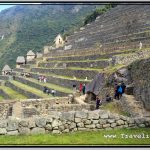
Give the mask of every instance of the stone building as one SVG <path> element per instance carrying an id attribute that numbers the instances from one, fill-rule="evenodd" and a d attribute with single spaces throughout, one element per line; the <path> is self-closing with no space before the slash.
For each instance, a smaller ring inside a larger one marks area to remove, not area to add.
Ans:
<path id="1" fill-rule="evenodd" d="M 22 65 L 26 63 L 24 56 L 18 56 L 16 62 L 16 68 L 20 68 L 20 65 Z"/>
<path id="2" fill-rule="evenodd" d="M 7 75 L 11 73 L 12 71 L 12 69 L 7 65 L 5 65 L 2 70 L 2 75 Z"/>
<path id="3" fill-rule="evenodd" d="M 34 58 L 35 60 L 36 54 L 31 50 L 29 51 L 28 52 L 26 56 L 26 58 L 27 62 L 32 61 Z"/>
<path id="4" fill-rule="evenodd" d="M 61 35 L 59 34 L 58 34 L 54 41 L 55 43 L 55 47 L 57 48 L 65 46 L 64 45 L 64 41 Z"/>

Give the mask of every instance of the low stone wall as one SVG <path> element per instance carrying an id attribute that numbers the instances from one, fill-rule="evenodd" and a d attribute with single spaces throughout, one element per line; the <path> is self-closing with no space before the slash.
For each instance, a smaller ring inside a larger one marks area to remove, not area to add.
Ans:
<path id="1" fill-rule="evenodd" d="M 10 99 L 10 96 L 1 89 L 0 90 L 0 95 L 4 97 L 4 99 Z"/>
<path id="2" fill-rule="evenodd" d="M 91 70 L 78 70 L 62 69 L 45 69 L 37 68 L 33 68 L 32 67 L 31 72 L 34 72 L 38 73 L 36 72 L 47 74 L 49 73 L 59 75 L 65 76 L 69 76 L 73 77 L 74 76 L 81 79 L 85 79 L 87 77 L 88 79 L 92 79 L 94 78 L 97 73 L 98 75 L 98 71 L 93 70 L 89 71 Z"/>
<path id="3" fill-rule="evenodd" d="M 52 111 L 48 113 L 50 114 L 46 116 L 35 116 L 29 119 L 23 119 L 15 118 L 11 117 L 6 120 L 2 120 L 0 123 L 0 135 L 10 135 L 39 134 L 50 133 L 57 134 L 70 132 L 79 131 L 101 130 L 108 130 L 120 128 L 126 128 L 141 127 L 150 126 L 150 120 L 146 120 L 143 118 L 131 118 L 123 116 L 121 116 L 102 110 L 89 111 L 83 110 L 85 111 L 80 111 L 60 112 L 56 112 Z"/>

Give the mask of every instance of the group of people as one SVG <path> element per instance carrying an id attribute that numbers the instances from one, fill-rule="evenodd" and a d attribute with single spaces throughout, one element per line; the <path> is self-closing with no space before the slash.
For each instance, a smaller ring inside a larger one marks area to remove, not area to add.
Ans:
<path id="1" fill-rule="evenodd" d="M 43 93 L 48 94 L 48 95 L 51 94 L 54 96 L 56 95 L 56 91 L 54 89 L 50 90 L 48 87 L 44 86 Z"/>
<path id="2" fill-rule="evenodd" d="M 42 82 L 46 83 L 47 82 L 47 78 L 44 76 L 42 75 L 38 77 L 38 82 Z"/>
<path id="3" fill-rule="evenodd" d="M 86 85 L 81 83 L 80 83 L 79 88 L 80 94 L 81 92 L 84 96 L 85 95 L 86 87 Z M 73 90 L 76 91 L 77 89 L 77 88 L 76 84 L 73 84 Z"/>
<path id="4" fill-rule="evenodd" d="M 31 76 L 31 74 L 26 72 L 22 72 L 20 75 L 23 77 L 25 77 L 30 78 Z"/>
<path id="5" fill-rule="evenodd" d="M 114 89 L 114 94 L 115 92 L 114 98 L 119 100 L 122 96 L 123 93 L 124 95 L 126 86 L 123 81 L 121 83 L 117 84 L 117 82 L 115 82 Z"/>

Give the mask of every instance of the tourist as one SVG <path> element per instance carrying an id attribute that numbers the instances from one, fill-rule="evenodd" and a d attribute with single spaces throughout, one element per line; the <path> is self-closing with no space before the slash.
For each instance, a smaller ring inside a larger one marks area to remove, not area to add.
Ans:
<path id="1" fill-rule="evenodd" d="M 79 88 L 80 94 L 82 91 L 83 86 L 81 82 Z"/>
<path id="2" fill-rule="evenodd" d="M 112 100 L 112 99 L 108 93 L 106 96 L 106 101 L 109 102 Z"/>
<path id="3" fill-rule="evenodd" d="M 140 40 L 139 47 L 140 51 L 142 48 L 142 42 Z"/>
<path id="4" fill-rule="evenodd" d="M 97 95 L 96 98 L 96 109 L 99 109 L 99 107 L 101 103 L 101 101 Z"/>
<path id="5" fill-rule="evenodd" d="M 50 90 L 51 89 L 47 88 L 46 92 L 49 96 L 50 92 Z"/>
<path id="6" fill-rule="evenodd" d="M 45 83 L 47 82 L 47 78 L 45 76 L 43 80 L 44 80 L 44 84 Z"/>
<path id="7" fill-rule="evenodd" d="M 86 89 L 85 84 L 83 84 L 83 88 L 82 89 L 83 95 L 85 95 L 85 91 Z"/>
<path id="8" fill-rule="evenodd" d="M 73 86 L 73 91 L 76 92 L 76 83 L 74 81 Z"/>
<path id="9" fill-rule="evenodd" d="M 122 94 L 126 93 L 125 92 L 126 86 L 122 80 L 121 84 L 122 90 Z"/>
<path id="10" fill-rule="evenodd" d="M 47 93 L 48 88 L 45 86 L 44 85 L 43 93 Z"/>
<path id="11" fill-rule="evenodd" d="M 117 87 L 117 99 L 119 100 L 122 96 L 122 90 L 123 92 L 121 85 L 121 83 L 119 83 L 119 85 Z"/>
<path id="12" fill-rule="evenodd" d="M 87 81 L 88 80 L 86 76 L 85 81 Z"/>
<path id="13" fill-rule="evenodd" d="M 51 91 L 51 93 L 54 97 L 56 93 L 56 92 L 53 88 Z"/>

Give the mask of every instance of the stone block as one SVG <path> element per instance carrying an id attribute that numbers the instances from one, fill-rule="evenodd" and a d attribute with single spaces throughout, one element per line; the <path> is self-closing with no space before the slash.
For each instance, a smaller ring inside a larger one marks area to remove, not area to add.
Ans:
<path id="1" fill-rule="evenodd" d="M 34 119 L 29 119 L 28 122 L 28 126 L 29 128 L 33 128 L 37 126 L 36 125 Z"/>
<path id="2" fill-rule="evenodd" d="M 111 126 L 110 124 L 103 124 L 103 128 L 107 128 Z"/>
<path id="3" fill-rule="evenodd" d="M 75 122 L 77 123 L 81 122 L 81 118 L 75 118 Z"/>
<path id="4" fill-rule="evenodd" d="M 31 131 L 31 134 L 44 134 L 45 133 L 45 129 L 43 128 L 35 127 L 37 128 L 33 128 Z"/>
<path id="5" fill-rule="evenodd" d="M 7 132 L 7 135 L 19 135 L 19 134 L 18 130 L 14 130 L 16 131 L 11 131 Z"/>
<path id="6" fill-rule="evenodd" d="M 107 112 L 102 112 L 104 113 L 100 114 L 100 118 L 103 119 L 108 119 L 109 115 L 109 113 Z"/>
<path id="7" fill-rule="evenodd" d="M 78 129 L 77 127 L 77 130 L 82 131 L 86 131 L 88 129 L 79 127 Z"/>
<path id="8" fill-rule="evenodd" d="M 59 134 L 62 133 L 58 130 L 53 130 L 52 133 L 55 134 Z"/>
<path id="9" fill-rule="evenodd" d="M 7 132 L 5 128 L 0 128 L 0 135 L 5 135 Z"/>
<path id="10" fill-rule="evenodd" d="M 47 122 L 46 118 L 36 118 L 35 121 L 36 126 L 39 127 L 45 127 L 46 125 L 46 120 Z"/>
<path id="11" fill-rule="evenodd" d="M 30 134 L 30 129 L 26 127 L 21 127 L 20 129 L 19 127 L 19 132 L 21 135 L 25 135 Z"/>
<path id="12" fill-rule="evenodd" d="M 77 127 L 81 127 L 80 128 L 84 127 L 84 123 L 80 122 L 81 123 L 77 123 Z"/>
<path id="13" fill-rule="evenodd" d="M 28 127 L 29 124 L 27 120 L 22 120 L 19 122 L 19 126 L 22 127 Z"/>
<path id="14" fill-rule="evenodd" d="M 123 120 L 120 120 L 116 121 L 116 122 L 118 126 L 123 125 L 124 125 L 124 121 Z"/>
<path id="15" fill-rule="evenodd" d="M 65 133 L 68 133 L 69 131 L 69 129 L 66 129 L 61 132 Z"/>
<path id="16" fill-rule="evenodd" d="M 92 124 L 98 124 L 99 122 L 99 120 L 92 120 Z"/>
<path id="17" fill-rule="evenodd" d="M 143 128 L 145 127 L 145 124 L 138 124 L 138 127 Z"/>
<path id="18" fill-rule="evenodd" d="M 96 124 L 96 128 L 101 129 L 102 127 L 102 125 L 98 124 Z"/>
<path id="19" fill-rule="evenodd" d="M 52 127 L 57 127 L 61 125 L 62 123 L 60 121 L 55 119 L 52 123 Z"/>
<path id="20" fill-rule="evenodd" d="M 88 114 L 88 119 L 99 119 L 99 113 L 96 111 L 89 111 Z"/>
<path id="21" fill-rule="evenodd" d="M 59 119 L 61 115 L 61 112 L 53 111 L 49 111 L 48 113 L 49 117 L 57 119 Z"/>
<path id="22" fill-rule="evenodd" d="M 87 112 L 82 111 L 78 111 L 75 113 L 75 117 L 78 118 L 87 118 Z"/>
<path id="23" fill-rule="evenodd" d="M 83 123 L 86 125 L 88 125 L 92 123 L 92 121 L 90 120 L 85 120 Z M 93 121 L 95 121 L 94 119 Z M 97 121 L 97 120 L 96 119 L 96 121 Z M 98 121 L 99 123 L 99 120 Z"/>
<path id="24" fill-rule="evenodd" d="M 115 119 L 109 119 L 108 118 L 107 123 L 114 123 L 115 121 Z"/>
<path id="25" fill-rule="evenodd" d="M 51 124 L 46 124 L 45 129 L 49 131 L 53 130 L 52 129 L 52 128 Z"/>
<path id="26" fill-rule="evenodd" d="M 113 128 L 117 126 L 117 124 L 115 123 L 111 123 L 111 127 Z"/>
<path id="27" fill-rule="evenodd" d="M 5 120 L 1 120 L 0 123 L 0 128 L 6 128 L 7 126 L 7 121 Z"/>
<path id="28" fill-rule="evenodd" d="M 76 123 L 73 123 L 73 121 L 70 125 L 70 129 L 76 128 Z"/>
<path id="29" fill-rule="evenodd" d="M 18 129 L 18 123 L 19 121 L 14 119 L 12 120 L 8 120 L 8 125 L 6 129 L 8 131 L 14 131 Z"/>
<path id="30" fill-rule="evenodd" d="M 60 119 L 63 120 L 75 121 L 74 120 L 74 112 L 62 112 Z"/>
<path id="31" fill-rule="evenodd" d="M 85 125 L 86 128 L 94 129 L 95 128 L 95 124 L 90 124 L 92 125 Z"/>
<path id="32" fill-rule="evenodd" d="M 99 122 L 101 125 L 106 124 L 106 120 L 102 119 L 99 119 Z"/>

